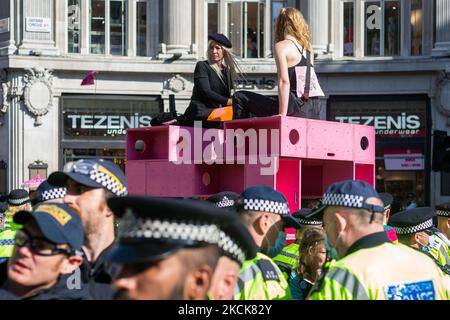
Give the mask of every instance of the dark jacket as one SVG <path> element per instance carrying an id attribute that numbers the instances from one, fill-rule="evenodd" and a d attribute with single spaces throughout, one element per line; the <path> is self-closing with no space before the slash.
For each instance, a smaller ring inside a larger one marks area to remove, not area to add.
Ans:
<path id="1" fill-rule="evenodd" d="M 227 105 L 228 99 L 231 98 L 231 88 L 232 90 L 231 74 L 229 68 L 225 68 L 222 72 L 224 76 L 224 80 L 223 82 L 214 69 L 210 66 L 208 61 L 199 61 L 196 65 L 194 73 L 194 86 L 190 104 L 185 113 L 185 118 L 192 120 L 206 120 L 213 108 L 223 107 Z"/>

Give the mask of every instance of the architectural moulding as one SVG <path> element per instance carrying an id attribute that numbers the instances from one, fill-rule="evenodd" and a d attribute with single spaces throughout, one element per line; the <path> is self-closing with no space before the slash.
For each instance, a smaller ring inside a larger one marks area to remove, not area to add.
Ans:
<path id="1" fill-rule="evenodd" d="M 183 91 L 186 89 L 186 83 L 189 81 L 187 80 L 178 74 L 168 80 L 167 84 L 167 88 L 172 91 L 176 93 Z"/>
<path id="2" fill-rule="evenodd" d="M 35 118 L 34 126 L 40 126 L 42 123 L 42 117 L 47 114 L 53 105 L 53 77 L 51 74 L 52 71 L 41 67 L 32 68 L 24 69 L 28 72 L 24 76 L 24 83 L 23 96 L 24 104 L 27 109 Z"/>
<path id="3" fill-rule="evenodd" d="M 447 124 L 450 125 L 450 74 L 446 71 L 442 71 L 437 81 L 436 104 L 440 113 L 447 117 Z"/>

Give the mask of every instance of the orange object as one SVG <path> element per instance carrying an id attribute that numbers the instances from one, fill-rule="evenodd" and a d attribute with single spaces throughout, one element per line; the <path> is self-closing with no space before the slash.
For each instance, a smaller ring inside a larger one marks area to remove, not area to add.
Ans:
<path id="1" fill-rule="evenodd" d="M 215 108 L 211 113 L 207 119 L 209 121 L 219 121 L 223 122 L 224 121 L 228 121 L 233 119 L 233 111 L 232 106 L 227 106 L 225 107 L 219 108 Z"/>

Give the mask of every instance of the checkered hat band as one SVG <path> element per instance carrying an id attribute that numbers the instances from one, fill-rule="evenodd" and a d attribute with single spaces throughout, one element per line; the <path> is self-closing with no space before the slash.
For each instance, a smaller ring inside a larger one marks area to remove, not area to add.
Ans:
<path id="1" fill-rule="evenodd" d="M 358 208 L 363 208 L 364 204 L 364 198 L 363 196 L 359 196 L 348 194 L 324 194 L 322 205 L 339 206 Z"/>
<path id="2" fill-rule="evenodd" d="M 433 226 L 433 221 L 434 220 L 430 219 L 423 222 L 418 225 L 405 227 L 393 227 L 396 233 L 400 235 L 407 234 L 411 234 L 425 230 Z"/>
<path id="3" fill-rule="evenodd" d="M 169 221 L 157 220 L 138 218 L 130 227 L 120 228 L 120 237 L 126 239 L 166 239 L 186 241 L 195 241 L 204 242 L 212 244 L 218 244 L 219 240 L 219 230 L 216 225 L 207 225 L 195 224 L 191 222 L 175 221 L 177 222 Z"/>
<path id="4" fill-rule="evenodd" d="M 90 179 L 102 185 L 103 187 L 111 192 L 117 196 L 124 196 L 128 195 L 127 188 L 123 186 L 120 182 L 117 181 L 117 179 L 103 172 L 101 172 L 97 170 L 94 170 L 90 172 Z"/>
<path id="5" fill-rule="evenodd" d="M 66 188 L 54 188 L 56 189 L 47 190 L 43 192 L 41 197 L 43 202 L 44 201 L 56 199 L 60 199 L 63 198 L 66 194 Z"/>
<path id="6" fill-rule="evenodd" d="M 288 204 L 283 202 L 279 202 L 267 200 L 255 199 L 244 199 L 244 210 L 247 211 L 257 211 L 268 212 L 283 215 L 290 214 Z"/>
<path id="7" fill-rule="evenodd" d="M 31 200 L 27 197 L 28 198 L 12 199 L 8 199 L 8 203 L 14 205 L 20 205 L 24 204 L 29 201 Z"/>
<path id="8" fill-rule="evenodd" d="M 450 211 L 438 210 L 436 212 L 437 216 L 450 217 Z"/>
<path id="9" fill-rule="evenodd" d="M 220 239 L 218 245 L 219 248 L 221 249 L 226 253 L 235 259 L 241 264 L 243 264 L 246 259 L 245 253 L 244 252 L 241 247 L 234 242 L 225 232 L 221 231 L 220 232 Z"/>
<path id="10" fill-rule="evenodd" d="M 225 197 L 221 201 L 216 203 L 216 206 L 220 208 L 226 208 L 234 206 L 235 203 L 234 200 L 231 200 Z"/>
<path id="11" fill-rule="evenodd" d="M 322 225 L 323 222 L 320 220 L 311 220 L 301 219 L 297 219 L 298 222 L 303 225 Z"/>

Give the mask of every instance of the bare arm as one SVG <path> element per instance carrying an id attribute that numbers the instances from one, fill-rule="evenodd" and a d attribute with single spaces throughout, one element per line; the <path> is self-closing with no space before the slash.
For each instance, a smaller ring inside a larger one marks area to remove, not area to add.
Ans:
<path id="1" fill-rule="evenodd" d="M 278 113 L 281 115 L 286 116 L 288 111 L 288 107 L 290 84 L 288 70 L 287 58 L 286 54 L 288 49 L 280 42 L 275 45 L 275 59 L 277 68 L 278 84 L 279 109 Z"/>

